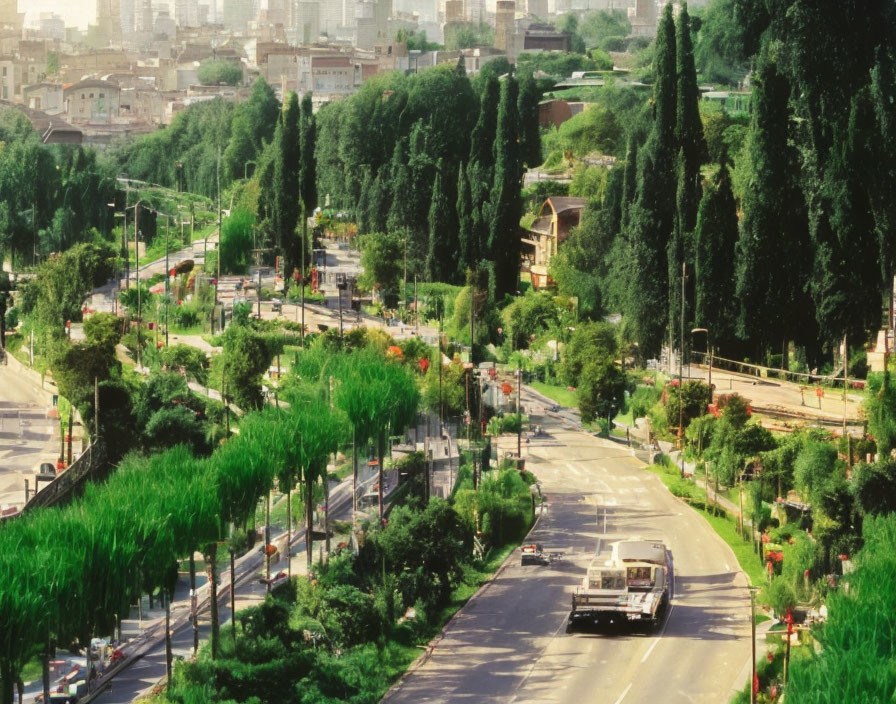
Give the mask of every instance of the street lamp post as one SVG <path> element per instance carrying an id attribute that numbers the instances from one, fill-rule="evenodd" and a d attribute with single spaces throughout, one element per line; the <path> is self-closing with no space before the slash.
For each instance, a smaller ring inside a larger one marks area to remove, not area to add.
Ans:
<path id="1" fill-rule="evenodd" d="M 691 331 L 692 334 L 705 333 L 706 337 L 707 351 L 706 356 L 708 360 L 708 383 L 710 390 L 710 403 L 713 399 L 712 375 L 712 363 L 713 351 L 708 328 L 693 328 Z"/>
<path id="2" fill-rule="evenodd" d="M 681 292 L 680 319 L 679 382 L 679 387 L 678 391 L 679 399 L 679 420 L 678 437 L 680 457 L 680 475 L 684 478 L 684 442 L 683 419 L 684 394 L 683 385 L 684 330 L 685 300 L 685 288 L 687 276 L 686 271 L 686 263 L 682 261 Z"/>
<path id="3" fill-rule="evenodd" d="M 751 700 L 751 704 L 756 704 L 757 700 L 757 692 L 756 657 L 756 635 L 755 612 L 755 594 L 758 587 L 748 586 L 750 594 L 751 620 L 751 672 L 752 674 L 750 684 Z"/>
<path id="4" fill-rule="evenodd" d="M 168 334 L 169 320 L 169 283 L 170 279 L 169 258 L 169 243 L 170 223 L 169 216 L 166 215 L 166 228 L 165 251 L 165 345 L 168 346 L 169 340 Z"/>

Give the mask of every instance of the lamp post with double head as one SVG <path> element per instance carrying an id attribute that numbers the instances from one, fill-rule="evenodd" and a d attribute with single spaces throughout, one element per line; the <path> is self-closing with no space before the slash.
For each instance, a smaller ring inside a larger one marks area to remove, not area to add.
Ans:
<path id="1" fill-rule="evenodd" d="M 712 367 L 713 349 L 711 344 L 711 340 L 708 328 L 693 328 L 691 332 L 693 334 L 702 333 L 706 333 L 706 346 L 707 350 L 706 357 L 708 361 L 708 383 L 710 390 L 710 403 L 713 399 L 712 374 Z"/>

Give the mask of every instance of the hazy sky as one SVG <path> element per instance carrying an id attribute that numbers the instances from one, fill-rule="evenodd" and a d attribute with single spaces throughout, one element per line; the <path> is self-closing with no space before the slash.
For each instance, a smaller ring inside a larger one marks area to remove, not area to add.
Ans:
<path id="1" fill-rule="evenodd" d="M 55 12 L 64 18 L 68 26 L 77 26 L 86 29 L 88 23 L 94 21 L 96 5 L 96 0 L 18 0 L 19 12 L 26 12 L 25 25 L 31 25 L 37 18 L 41 12 Z"/>

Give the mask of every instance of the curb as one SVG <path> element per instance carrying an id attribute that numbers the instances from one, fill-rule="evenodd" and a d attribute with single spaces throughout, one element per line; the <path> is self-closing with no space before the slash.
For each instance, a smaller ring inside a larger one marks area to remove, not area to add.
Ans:
<path id="1" fill-rule="evenodd" d="M 509 565 L 516 552 L 516 547 L 508 555 L 491 577 L 482 584 L 479 588 L 449 619 L 435 636 L 423 647 L 424 651 L 413 661 L 399 678 L 386 692 L 379 701 L 386 702 L 399 691 L 406 679 L 426 663 L 430 658 L 434 649 L 444 638 L 448 629 L 457 616 L 470 604 L 496 582 Z M 542 507 L 529 530 L 523 539 L 524 543 L 537 528 L 545 512 L 544 501 Z"/>

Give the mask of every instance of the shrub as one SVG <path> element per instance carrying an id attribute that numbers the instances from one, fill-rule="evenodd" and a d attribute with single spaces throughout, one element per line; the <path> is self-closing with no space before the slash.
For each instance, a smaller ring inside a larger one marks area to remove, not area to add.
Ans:
<path id="1" fill-rule="evenodd" d="M 637 385 L 629 400 L 629 409 L 634 419 L 645 417 L 652 406 L 659 402 L 662 394 L 662 390 L 655 386 L 641 385 Z"/>
<path id="2" fill-rule="evenodd" d="M 686 381 L 680 390 L 677 384 L 671 384 L 666 387 L 666 403 L 667 415 L 671 423 L 678 425 L 680 416 L 684 428 L 688 427 L 692 419 L 699 417 L 705 414 L 711 398 L 711 391 L 708 385 L 700 381 Z"/>
<path id="3" fill-rule="evenodd" d="M 342 584 L 324 590 L 322 597 L 323 605 L 321 612 L 322 620 L 332 641 L 345 647 L 376 640 L 382 632 L 383 624 L 377 611 L 373 595 L 365 593 L 352 585 Z"/>
<path id="4" fill-rule="evenodd" d="M 582 369 L 577 390 L 578 404 L 583 422 L 589 422 L 597 418 L 605 419 L 616 414 L 623 405 L 626 380 L 624 374 L 610 358 L 605 360 L 588 362 Z"/>
<path id="5" fill-rule="evenodd" d="M 793 608 L 797 602 L 797 598 L 795 590 L 787 580 L 781 577 L 776 577 L 772 581 L 765 589 L 767 602 L 772 608 L 776 616 L 779 620 L 784 618 L 788 608 Z"/>

